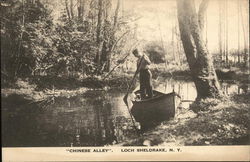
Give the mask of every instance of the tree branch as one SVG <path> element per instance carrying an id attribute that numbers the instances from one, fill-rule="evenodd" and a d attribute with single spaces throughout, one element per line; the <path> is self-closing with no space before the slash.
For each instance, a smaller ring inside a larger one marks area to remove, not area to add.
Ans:
<path id="1" fill-rule="evenodd" d="M 120 5 L 120 2 L 121 4 L 120 0 L 117 1 L 116 11 L 115 9 L 114 23 L 113 29 L 115 32 L 118 22 L 118 17 Z"/>

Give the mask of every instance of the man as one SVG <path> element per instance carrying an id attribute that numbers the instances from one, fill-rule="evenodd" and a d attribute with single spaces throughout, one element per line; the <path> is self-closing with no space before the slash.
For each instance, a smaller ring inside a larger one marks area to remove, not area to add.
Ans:
<path id="1" fill-rule="evenodd" d="M 136 49 L 131 52 L 135 55 L 134 56 L 138 58 L 137 65 L 137 69 L 136 73 L 139 73 L 140 83 L 140 88 L 141 98 L 143 99 L 147 98 L 151 98 L 153 97 L 152 82 L 152 75 L 149 69 L 149 66 L 151 63 L 148 57 L 144 54 L 143 54 Z"/>

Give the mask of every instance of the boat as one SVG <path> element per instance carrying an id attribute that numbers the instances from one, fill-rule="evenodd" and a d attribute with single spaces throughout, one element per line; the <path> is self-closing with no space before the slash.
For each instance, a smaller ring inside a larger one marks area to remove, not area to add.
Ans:
<path id="1" fill-rule="evenodd" d="M 174 117 L 177 109 L 181 101 L 181 98 L 177 93 L 173 92 L 167 94 L 154 90 L 153 93 L 154 94 L 153 98 L 141 100 L 138 99 L 138 97 L 133 100 L 132 101 L 133 105 L 131 109 L 131 113 L 134 117 L 136 121 L 140 123 L 142 125 L 156 124 L 166 120 L 168 120 Z M 139 96 L 139 90 L 135 92 L 134 92 L 136 96 Z"/>

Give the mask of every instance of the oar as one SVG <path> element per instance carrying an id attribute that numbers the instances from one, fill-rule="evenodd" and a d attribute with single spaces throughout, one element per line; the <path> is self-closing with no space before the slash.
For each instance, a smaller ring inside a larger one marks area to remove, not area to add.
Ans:
<path id="1" fill-rule="evenodd" d="M 139 69 L 140 69 L 141 63 L 142 63 L 142 59 L 141 59 L 138 66 L 136 71 L 131 82 L 126 94 L 123 99 L 123 100 L 126 105 L 132 121 L 134 127 L 138 134 L 139 136 L 140 134 L 140 133 L 135 124 L 135 122 L 130 111 L 127 99 L 128 97 L 129 92 L 132 86 L 134 81 Z"/>

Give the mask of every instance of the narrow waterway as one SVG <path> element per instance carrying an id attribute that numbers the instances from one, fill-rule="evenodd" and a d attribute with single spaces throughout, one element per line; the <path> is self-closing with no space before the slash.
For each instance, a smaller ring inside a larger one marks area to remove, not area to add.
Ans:
<path id="1" fill-rule="evenodd" d="M 63 97 L 51 98 L 43 102 L 37 103 L 31 103 L 22 99 L 22 97 L 15 95 L 2 99 L 2 138 L 3 146 L 23 146 L 40 146 L 38 147 L 47 146 L 45 147 L 54 146 L 98 146 L 111 145 L 123 142 L 130 138 L 136 138 L 136 134 L 126 106 L 123 101 L 123 96 L 126 94 L 117 90 L 109 91 L 97 91 L 91 90 L 84 94 L 73 97 Z M 185 80 L 180 80 L 167 79 L 161 80 L 159 84 L 154 84 L 154 88 L 159 91 L 167 93 L 174 91 L 180 94 L 183 100 L 187 100 L 180 105 L 186 109 L 187 109 L 192 100 L 195 100 L 197 94 L 193 82 Z M 226 94 L 239 93 L 244 93 L 244 89 L 234 83 L 222 83 L 222 86 Z M 140 127 L 139 123 L 136 123 L 136 127 Z"/>

